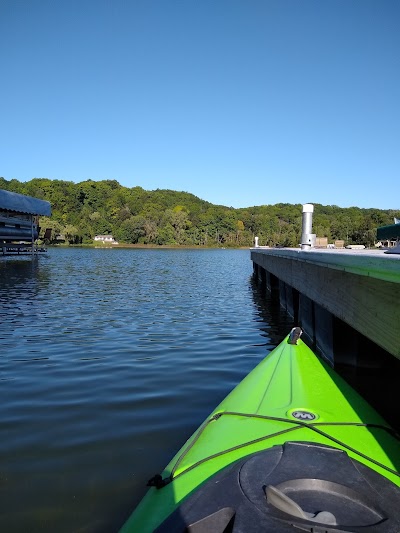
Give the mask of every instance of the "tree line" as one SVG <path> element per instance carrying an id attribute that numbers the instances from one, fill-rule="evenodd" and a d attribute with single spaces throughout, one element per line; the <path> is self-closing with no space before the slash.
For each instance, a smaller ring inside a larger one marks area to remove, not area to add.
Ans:
<path id="1" fill-rule="evenodd" d="M 61 235 L 69 244 L 91 244 L 96 235 L 112 235 L 119 243 L 152 245 L 245 247 L 254 245 L 254 237 L 259 236 L 259 245 L 296 247 L 300 244 L 302 219 L 302 205 L 282 203 L 241 208 L 235 208 L 212 204 L 189 193 L 163 189 L 148 191 L 140 187 L 127 188 L 121 185 L 115 180 L 94 181 L 90 179 L 79 183 L 37 177 L 24 183 L 14 179 L 8 181 L 0 176 L 0 188 L 49 201 L 52 209 L 52 218 L 41 217 L 41 238 L 46 228 L 52 228 L 52 242 L 59 242 Z M 363 244 L 369 248 L 375 244 L 377 227 L 392 224 L 397 212 L 392 210 L 364 209 L 356 207 L 344 208 L 335 205 L 325 206 L 314 203 L 313 231 L 319 237 L 327 237 L 329 242 L 342 239 L 346 244 Z"/>

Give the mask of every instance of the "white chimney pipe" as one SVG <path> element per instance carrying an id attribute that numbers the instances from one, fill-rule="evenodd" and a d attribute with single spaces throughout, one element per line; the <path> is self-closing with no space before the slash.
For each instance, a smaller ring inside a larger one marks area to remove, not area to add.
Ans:
<path id="1" fill-rule="evenodd" d="M 303 204 L 302 222 L 302 226 L 301 247 L 302 250 L 310 250 L 315 245 L 315 241 L 316 235 L 312 233 L 312 219 L 314 208 L 313 204 Z"/>

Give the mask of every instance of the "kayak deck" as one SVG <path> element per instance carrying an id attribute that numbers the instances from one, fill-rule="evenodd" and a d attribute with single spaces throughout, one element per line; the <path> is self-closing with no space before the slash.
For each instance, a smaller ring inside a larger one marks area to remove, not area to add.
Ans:
<path id="1" fill-rule="evenodd" d="M 220 404 L 174 457 L 160 476 L 153 479 L 153 485 L 123 528 L 122 533 L 134 531 L 152 531 L 190 494 L 212 476 L 227 466 L 244 457 L 289 441 L 313 443 L 329 446 L 346 451 L 349 456 L 366 465 L 400 487 L 399 471 L 400 449 L 398 440 L 381 416 L 374 410 L 342 379 L 324 362 L 317 357 L 300 338 L 296 344 L 290 344 L 288 337 L 267 356 Z"/>

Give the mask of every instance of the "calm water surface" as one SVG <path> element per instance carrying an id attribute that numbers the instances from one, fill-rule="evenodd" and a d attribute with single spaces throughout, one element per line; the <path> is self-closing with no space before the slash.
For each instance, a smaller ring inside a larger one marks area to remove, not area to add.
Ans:
<path id="1" fill-rule="evenodd" d="M 268 298 L 262 298 L 252 281 L 252 267 L 249 250 L 51 249 L 39 257 L 0 257 L 0 429 L 0 532 L 116 532 L 144 494 L 146 481 L 160 470 L 215 406 L 284 336 L 293 324 Z"/>

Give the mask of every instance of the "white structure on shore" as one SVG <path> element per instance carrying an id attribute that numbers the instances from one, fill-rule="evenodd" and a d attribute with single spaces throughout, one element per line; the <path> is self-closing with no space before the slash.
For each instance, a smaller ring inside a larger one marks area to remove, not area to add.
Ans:
<path id="1" fill-rule="evenodd" d="M 115 241 L 112 235 L 97 235 L 94 237 L 94 241 L 100 241 L 104 243 L 113 244 L 120 244 L 116 241 Z"/>

